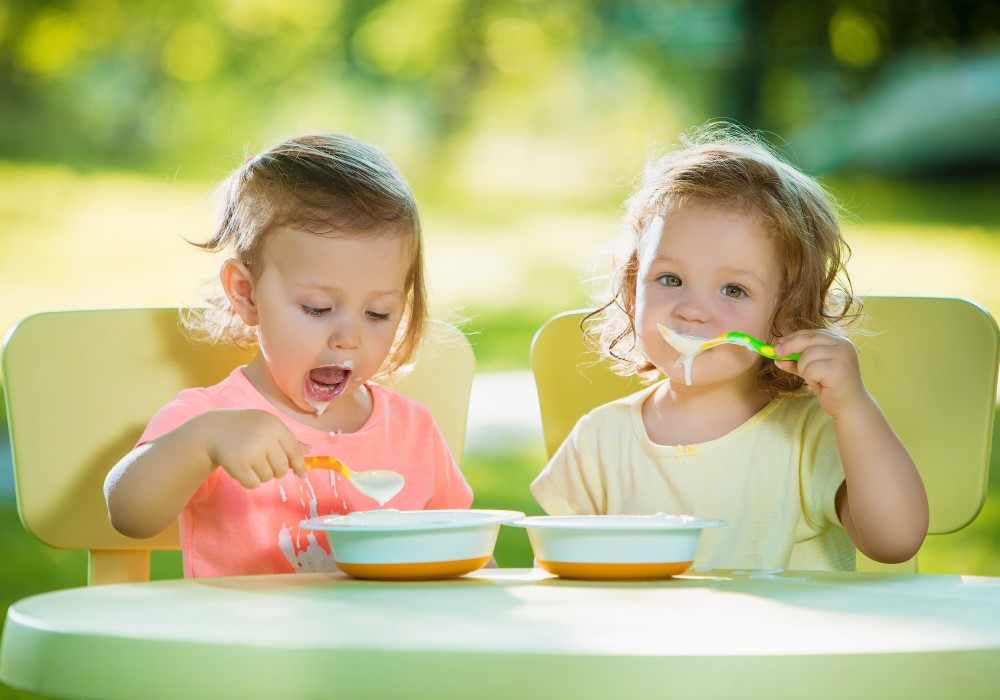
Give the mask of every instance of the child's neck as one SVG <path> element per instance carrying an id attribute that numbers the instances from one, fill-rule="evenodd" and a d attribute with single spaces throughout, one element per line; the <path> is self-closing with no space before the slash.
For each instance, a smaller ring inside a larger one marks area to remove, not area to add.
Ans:
<path id="1" fill-rule="evenodd" d="M 687 445 L 707 442 L 722 437 L 746 422 L 768 404 L 773 397 L 758 388 L 755 381 L 751 383 L 730 382 L 706 387 L 696 387 L 676 385 L 669 380 L 660 384 L 646 400 L 642 407 L 642 416 L 647 434 L 653 443 L 663 445 Z"/>

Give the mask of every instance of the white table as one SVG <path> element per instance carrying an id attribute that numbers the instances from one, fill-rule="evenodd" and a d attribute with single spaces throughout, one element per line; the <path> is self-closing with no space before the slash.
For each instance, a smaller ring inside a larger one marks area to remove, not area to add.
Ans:
<path id="1" fill-rule="evenodd" d="M 529 569 L 491 569 L 458 579 L 432 582 L 365 582 L 338 575 L 294 575 L 151 582 L 73 589 L 26 598 L 10 607 L 0 651 L 0 679 L 16 688 L 54 697 L 140 698 L 144 699 L 307 698 L 615 699 L 620 698 L 810 698 L 947 699 L 1000 697 L 1000 578 L 886 574 L 709 572 L 661 582 L 606 583 L 566 581 Z"/>

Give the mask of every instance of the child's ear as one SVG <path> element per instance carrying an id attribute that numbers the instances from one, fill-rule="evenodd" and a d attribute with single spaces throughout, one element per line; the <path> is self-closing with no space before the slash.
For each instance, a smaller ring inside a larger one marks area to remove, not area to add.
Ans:
<path id="1" fill-rule="evenodd" d="M 252 274 L 245 264 L 235 259 L 229 259 L 223 264 L 220 274 L 221 282 L 225 293 L 237 314 L 249 326 L 255 326 L 258 322 L 258 316 L 254 293 Z"/>

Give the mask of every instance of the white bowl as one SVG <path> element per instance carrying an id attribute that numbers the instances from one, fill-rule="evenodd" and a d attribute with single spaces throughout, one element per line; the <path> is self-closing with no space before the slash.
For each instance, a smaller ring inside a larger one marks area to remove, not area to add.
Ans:
<path id="1" fill-rule="evenodd" d="M 547 571 L 564 578 L 599 580 L 647 580 L 667 578 L 686 572 L 692 564 L 703 529 L 724 526 L 724 521 L 699 519 L 691 516 L 657 515 L 613 515 L 539 516 L 523 518 L 507 524 L 526 529 L 538 565 Z"/>
<path id="2" fill-rule="evenodd" d="M 500 525 L 525 517 L 523 512 L 500 510 L 442 510 L 402 511 L 387 509 L 316 518 L 301 522 L 301 527 L 325 533 L 338 566 L 345 573 L 358 578 L 386 580 L 420 580 L 446 578 L 463 575 L 486 566 L 492 556 Z"/>

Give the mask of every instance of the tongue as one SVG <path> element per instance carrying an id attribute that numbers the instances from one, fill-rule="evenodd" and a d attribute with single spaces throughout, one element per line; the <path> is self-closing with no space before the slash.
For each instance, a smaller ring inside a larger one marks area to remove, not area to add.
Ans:
<path id="1" fill-rule="evenodd" d="M 342 369 L 325 367 L 311 370 L 309 376 L 311 381 L 318 384 L 329 385 L 335 385 L 340 383 L 346 375 L 346 371 Z"/>

